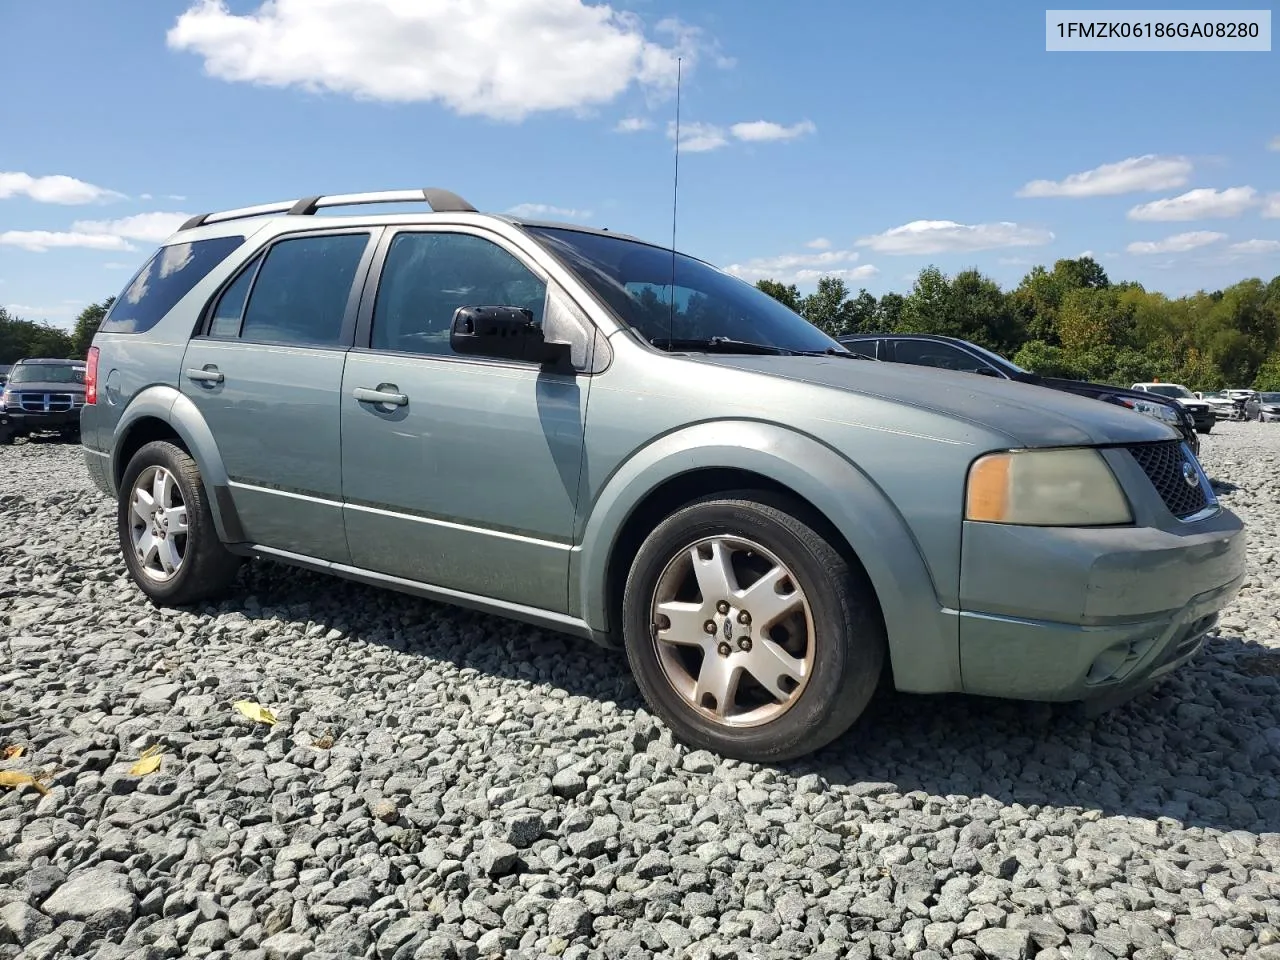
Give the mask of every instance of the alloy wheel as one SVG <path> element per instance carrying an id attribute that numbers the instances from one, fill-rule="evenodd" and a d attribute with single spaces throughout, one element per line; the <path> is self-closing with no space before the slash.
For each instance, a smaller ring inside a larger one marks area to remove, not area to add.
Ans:
<path id="1" fill-rule="evenodd" d="M 671 557 L 658 579 L 651 607 L 652 637 L 665 679 L 690 706 L 712 721 L 732 727 L 756 726 L 775 720 L 797 702 L 814 670 L 816 636 L 812 611 L 800 585 L 788 567 L 760 544 L 739 536 L 717 536 L 700 540 Z"/>

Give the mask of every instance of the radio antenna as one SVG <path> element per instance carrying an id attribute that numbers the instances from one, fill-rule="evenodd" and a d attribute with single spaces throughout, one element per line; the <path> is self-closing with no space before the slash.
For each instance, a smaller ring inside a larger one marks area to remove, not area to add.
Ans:
<path id="1" fill-rule="evenodd" d="M 676 237 L 678 198 L 678 184 L 680 129 L 681 86 L 682 76 L 682 58 L 677 59 L 677 87 L 675 133 L 675 152 L 673 186 L 671 257 L 671 282 L 669 308 L 669 349 L 673 346 L 674 336 L 675 291 L 676 283 Z"/>

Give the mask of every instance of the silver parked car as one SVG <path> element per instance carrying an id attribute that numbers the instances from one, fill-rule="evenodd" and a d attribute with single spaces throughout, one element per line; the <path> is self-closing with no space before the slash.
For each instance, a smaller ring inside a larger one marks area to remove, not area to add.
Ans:
<path id="1" fill-rule="evenodd" d="M 1280 392 L 1262 392 L 1255 393 L 1246 401 L 1244 406 L 1246 419 L 1267 422 L 1280 421 Z"/>
<path id="2" fill-rule="evenodd" d="M 224 593 L 243 557 L 268 558 L 511 617 L 624 648 L 645 698 L 686 743 L 761 762 L 796 757 L 832 741 L 858 718 L 886 671 L 898 690 L 1107 702 L 1133 695 L 1195 655 L 1242 581 L 1245 545 L 1240 520 L 1219 505 L 1198 460 L 1171 426 L 1123 408 L 1031 385 L 861 360 L 771 297 L 699 260 L 611 232 L 479 213 L 453 193 L 431 189 L 304 199 L 193 218 L 148 260 L 118 298 L 93 342 L 82 422 L 86 461 L 99 487 L 118 499 L 118 537 L 131 578 L 158 604 L 183 604 Z M 319 209 L 425 199 L 433 212 L 320 217 Z"/>

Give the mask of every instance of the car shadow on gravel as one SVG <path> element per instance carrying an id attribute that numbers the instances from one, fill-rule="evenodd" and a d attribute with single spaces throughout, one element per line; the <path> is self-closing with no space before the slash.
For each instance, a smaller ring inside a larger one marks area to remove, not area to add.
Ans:
<path id="1" fill-rule="evenodd" d="M 887 792 L 988 797 L 999 806 L 1059 806 L 1148 819 L 1167 817 L 1184 825 L 1256 832 L 1280 831 L 1280 652 L 1233 636 L 1213 637 L 1199 657 L 1150 691 L 1099 716 L 1088 718 L 1078 706 L 1017 702 L 961 695 L 925 696 L 881 692 L 847 735 L 810 757 L 778 766 L 779 772 L 795 777 L 812 772 L 856 792 Z M 513 681 L 551 684 L 571 695 L 613 702 L 627 712 L 644 707 L 621 652 L 497 617 L 343 581 L 270 562 L 255 561 L 246 567 L 236 597 L 219 608 L 259 617 L 262 607 L 311 604 L 310 620 L 327 628 L 351 629 L 363 640 Z M 359 610 L 375 611 L 405 625 L 392 632 L 361 628 Z"/>

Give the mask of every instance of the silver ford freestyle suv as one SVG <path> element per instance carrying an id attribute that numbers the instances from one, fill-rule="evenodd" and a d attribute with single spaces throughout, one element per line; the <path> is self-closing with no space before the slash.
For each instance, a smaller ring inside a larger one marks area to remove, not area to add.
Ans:
<path id="1" fill-rule="evenodd" d="M 1240 584 L 1245 564 L 1242 523 L 1218 503 L 1200 464 L 1170 426 L 1124 409 L 1030 385 L 860 359 L 772 298 L 701 261 L 612 232 L 479 213 L 454 193 L 432 189 L 308 198 L 194 217 L 150 258 L 119 296 L 92 344 L 81 428 L 88 467 L 100 488 L 118 499 L 118 537 L 131 577 L 156 604 L 185 604 L 227 590 L 243 557 L 268 558 L 506 616 L 624 648 L 646 700 L 684 742 L 748 760 L 775 761 L 802 755 L 840 736 L 863 711 L 883 675 L 899 690 L 1109 703 L 1132 696 L 1196 654 Z M 320 209 L 425 201 L 430 211 L 320 217 Z"/>

